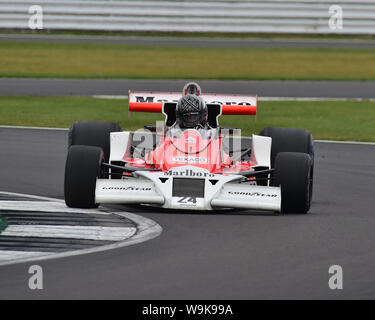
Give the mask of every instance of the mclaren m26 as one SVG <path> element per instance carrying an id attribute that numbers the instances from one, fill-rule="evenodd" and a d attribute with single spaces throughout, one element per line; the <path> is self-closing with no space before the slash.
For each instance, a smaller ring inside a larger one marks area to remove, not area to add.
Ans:
<path id="1" fill-rule="evenodd" d="M 313 139 L 309 131 L 292 128 L 269 127 L 250 137 L 242 137 L 237 128 L 222 128 L 219 124 L 219 116 L 230 115 L 254 116 L 257 111 L 257 97 L 244 95 L 202 94 L 199 85 L 189 82 L 180 93 L 142 92 L 129 92 L 129 111 L 138 112 L 159 112 L 165 115 L 165 121 L 136 131 L 123 131 L 118 124 L 103 122 L 75 122 L 69 132 L 69 148 L 66 162 L 64 190 L 66 204 L 70 207 L 93 208 L 101 204 L 140 204 L 172 209 L 213 210 L 235 208 L 286 213 L 306 213 L 310 210 L 312 195 L 314 158 Z M 195 109 L 195 101 L 200 105 Z M 189 118 L 185 117 L 187 111 Z"/>

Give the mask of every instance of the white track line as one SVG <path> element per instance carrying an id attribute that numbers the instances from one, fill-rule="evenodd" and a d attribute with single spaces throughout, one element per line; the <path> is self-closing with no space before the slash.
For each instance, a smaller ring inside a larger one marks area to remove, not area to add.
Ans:
<path id="1" fill-rule="evenodd" d="M 92 98 L 103 99 L 128 99 L 128 95 L 93 95 Z"/>
<path id="2" fill-rule="evenodd" d="M 375 145 L 375 142 L 367 142 L 349 141 L 343 141 L 325 140 L 315 140 L 315 142 L 323 143 L 338 144 L 348 144 L 365 145 Z"/>
<path id="3" fill-rule="evenodd" d="M 367 98 L 369 99 L 361 98 L 351 98 L 331 97 L 258 97 L 259 102 L 260 101 L 359 101 L 357 102 L 365 101 L 369 101 L 374 102 L 375 98 Z"/>
<path id="4" fill-rule="evenodd" d="M 49 202 L 43 201 L 11 201 L 5 200 L 0 202 L 0 210 L 6 210 L 29 211 L 52 212 L 77 213 L 84 213 L 88 214 L 93 213 L 93 209 L 81 209 L 71 208 L 67 207 L 63 201 L 57 202 L 47 201 Z M 98 214 L 108 215 L 110 213 L 103 211 L 95 210 L 95 213 Z"/>
<path id="5" fill-rule="evenodd" d="M 67 131 L 70 129 L 68 128 L 56 128 L 36 127 L 16 126 L 6 126 L 0 125 L 0 128 L 19 129 L 39 130 L 54 130 Z M 375 145 L 375 143 L 373 142 L 365 142 L 347 141 L 327 140 L 315 140 L 315 142 L 324 143 L 329 143 L 348 144 L 368 145 Z"/>
<path id="6" fill-rule="evenodd" d="M 375 98 L 354 98 L 332 97 L 273 97 L 259 96 L 258 99 L 260 101 L 360 101 L 358 102 L 365 101 L 369 101 L 374 102 Z M 94 98 L 101 99 L 128 99 L 128 95 L 93 95 L 92 97 Z"/>
<path id="7" fill-rule="evenodd" d="M 41 196 L 27 194 L 27 195 L 20 193 L 0 191 L 0 194 L 7 195 L 7 196 L 24 197 L 26 196 L 27 198 L 34 199 L 49 201 L 59 202 L 60 203 L 64 203 L 64 200 L 60 199 Z"/>
<path id="8" fill-rule="evenodd" d="M 135 227 L 112 227 L 90 226 L 70 226 L 64 225 L 60 226 L 44 225 L 10 225 L 0 234 L 4 236 L 29 237 L 52 238 L 67 238 L 91 240 L 106 241 L 123 241 L 133 236 L 137 230 Z"/>
<path id="9" fill-rule="evenodd" d="M 0 125 L 0 128 L 20 129 L 26 129 L 43 130 L 58 131 L 62 131 L 69 130 L 69 128 L 60 128 L 48 127 L 44 127 L 26 126 L 18 126 L 4 125 Z"/>
<path id="10" fill-rule="evenodd" d="M 130 237 L 125 240 L 116 242 L 112 244 L 100 246 L 92 248 L 59 253 L 31 252 L 19 252 L 11 258 L 12 252 L 10 251 L 4 252 L 4 250 L 0 250 L 0 260 L 2 256 L 5 260 L 0 262 L 0 266 L 21 263 L 61 258 L 105 251 L 123 247 L 140 243 L 154 238 L 160 235 L 162 231 L 161 226 L 154 221 L 150 219 L 126 212 L 120 212 L 112 211 L 107 209 L 107 214 L 113 214 L 121 216 L 131 220 L 137 224 L 137 232 L 135 232 Z M 50 201 L 56 203 L 63 204 L 64 200 L 25 194 L 0 191 L 0 194 L 11 196 L 29 197 L 30 198 Z M 103 212 L 93 208 L 89 213 L 96 214 L 103 214 Z M 8 231 L 10 226 L 3 232 L 7 232 Z M 44 203 L 49 205 L 52 203 L 44 202 Z M 131 232 L 134 230 L 126 230 Z"/>
<path id="11" fill-rule="evenodd" d="M 28 251 L 22 251 L 0 250 L 0 261 L 8 262 L 9 264 L 12 263 L 12 260 L 29 259 L 36 256 L 40 257 L 45 256 L 47 256 L 51 254 L 50 252 L 44 252 L 32 251 L 26 252 Z"/>

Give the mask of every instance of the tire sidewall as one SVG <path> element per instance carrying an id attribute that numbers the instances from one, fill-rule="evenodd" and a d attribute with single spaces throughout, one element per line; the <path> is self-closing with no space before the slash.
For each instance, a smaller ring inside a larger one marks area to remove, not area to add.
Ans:
<path id="1" fill-rule="evenodd" d="M 102 168 L 101 164 L 104 159 L 104 154 L 102 149 L 98 147 L 77 145 L 69 148 L 65 169 L 64 190 L 65 201 L 68 207 L 83 208 L 94 208 L 98 206 L 95 201 L 96 180 L 102 176 Z"/>

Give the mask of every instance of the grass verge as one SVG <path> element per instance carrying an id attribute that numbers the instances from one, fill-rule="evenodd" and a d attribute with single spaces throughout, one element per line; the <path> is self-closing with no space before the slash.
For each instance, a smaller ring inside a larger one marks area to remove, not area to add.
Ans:
<path id="1" fill-rule="evenodd" d="M 118 44 L 67 43 L 9 42 L 0 42 L 0 77 L 10 77 L 85 78 L 131 78 L 154 79 L 193 79 L 294 80 L 375 80 L 375 50 L 325 49 L 310 49 L 292 48 L 274 49 L 250 48 L 239 49 L 193 48 L 137 46 Z"/>
<path id="2" fill-rule="evenodd" d="M 375 141 L 375 102 L 365 101 L 260 101 L 255 124 L 255 132 L 259 132 L 263 128 L 269 126 L 295 127 L 309 130 L 316 139 L 364 141 Z M 137 130 L 147 124 L 154 124 L 156 120 L 163 120 L 163 116 L 159 114 L 135 113 L 129 114 L 127 100 L 86 98 L 82 97 L 41 97 L 0 96 L 0 125 L 56 127 L 70 127 L 72 123 L 79 120 L 98 121 L 112 121 L 120 124 L 124 130 Z M 223 116 L 220 120 L 221 126 L 242 128 L 242 135 L 250 135 L 254 130 L 254 118 L 241 116 Z"/>
<path id="3" fill-rule="evenodd" d="M 7 226 L 8 225 L 5 219 L 0 217 L 0 235 L 2 232 Z"/>

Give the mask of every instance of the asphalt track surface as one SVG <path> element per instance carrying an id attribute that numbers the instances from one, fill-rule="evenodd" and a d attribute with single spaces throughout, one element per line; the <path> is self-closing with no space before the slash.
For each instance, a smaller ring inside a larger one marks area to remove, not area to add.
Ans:
<path id="1" fill-rule="evenodd" d="M 147 80 L 125 79 L 35 79 L 13 78 L 0 78 L 0 95 L 52 96 L 82 96 L 105 95 L 127 95 L 129 90 L 136 91 L 181 91 L 187 80 Z M 242 94 L 254 94 L 265 97 L 277 97 L 348 98 L 375 99 L 375 82 L 355 82 L 350 81 L 346 82 L 334 81 L 241 81 L 201 80 L 197 82 L 201 85 L 203 92 Z"/>
<path id="2" fill-rule="evenodd" d="M 375 213 L 373 207 L 375 168 L 375 145 L 316 143 L 316 158 L 314 196 L 311 212 L 306 215 L 273 215 L 247 211 L 236 211 L 206 214 L 164 211 L 135 206 L 121 208 L 153 219 L 163 227 L 163 232 L 159 237 L 141 244 L 99 253 L 40 262 L 44 272 L 44 290 L 32 291 L 28 289 L 28 269 L 31 263 L 0 267 L 0 299 L 18 298 L 94 298 L 137 299 L 241 299 L 264 298 L 300 299 L 375 298 Z M 66 149 L 67 131 L 0 128 L 0 190 L 63 198 L 63 177 Z M 336 264 L 342 266 L 344 273 L 344 289 L 332 291 L 328 287 L 329 267 Z"/>
<path id="3" fill-rule="evenodd" d="M 149 37 L 145 36 L 108 36 L 72 35 L 58 35 L 4 34 L 0 34 L 0 41 L 23 42 L 31 42 L 84 43 L 102 43 L 153 46 L 195 47 L 204 48 L 317 48 L 340 49 L 375 49 L 375 40 L 332 39 L 303 39 L 281 38 L 230 38 L 188 37 L 163 37 L 153 36 Z"/>

